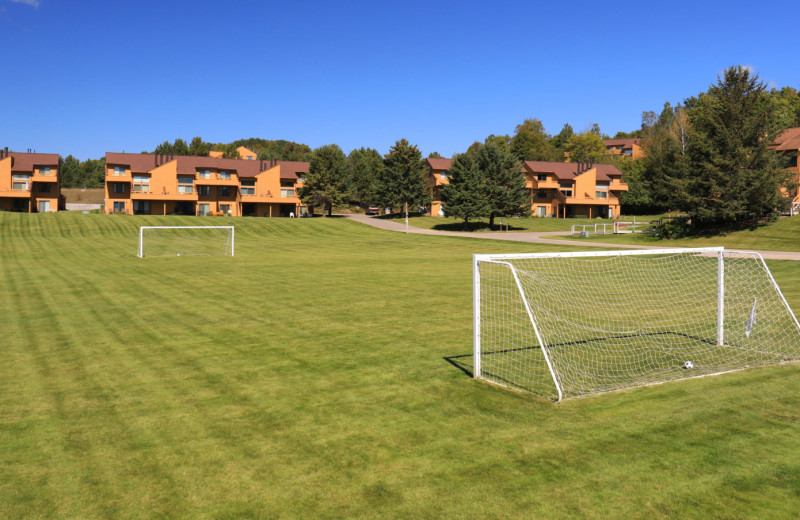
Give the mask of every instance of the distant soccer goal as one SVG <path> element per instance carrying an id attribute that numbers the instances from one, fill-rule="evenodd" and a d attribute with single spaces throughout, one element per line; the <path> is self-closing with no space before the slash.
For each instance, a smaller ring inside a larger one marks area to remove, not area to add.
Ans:
<path id="1" fill-rule="evenodd" d="M 722 248 L 499 255 L 474 255 L 474 376 L 507 387 L 535 393 L 556 400 L 733 371 L 756 366 L 800 361 L 800 326 L 761 256 L 756 252 L 727 251 Z"/>
<path id="2" fill-rule="evenodd" d="M 235 234 L 233 226 L 140 226 L 139 233 L 138 257 L 171 256 L 234 256 L 234 244 Z"/>

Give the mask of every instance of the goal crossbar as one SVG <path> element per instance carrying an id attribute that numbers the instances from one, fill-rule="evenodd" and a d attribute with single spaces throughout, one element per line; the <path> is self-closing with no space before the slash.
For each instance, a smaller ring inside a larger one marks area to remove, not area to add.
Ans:
<path id="1" fill-rule="evenodd" d="M 234 226 L 140 226 L 139 231 L 139 238 L 137 256 L 140 258 L 144 257 L 144 240 L 145 232 L 151 230 L 196 230 L 200 231 L 211 230 L 226 230 L 229 232 L 227 241 L 225 247 L 226 255 L 234 256 L 235 248 L 235 230 Z"/>
<path id="2" fill-rule="evenodd" d="M 474 377 L 505 386 L 547 395 L 557 400 L 687 378 L 724 373 L 754 366 L 800 361 L 800 325 L 760 253 L 715 247 L 641 250 L 473 255 L 473 341 Z"/>

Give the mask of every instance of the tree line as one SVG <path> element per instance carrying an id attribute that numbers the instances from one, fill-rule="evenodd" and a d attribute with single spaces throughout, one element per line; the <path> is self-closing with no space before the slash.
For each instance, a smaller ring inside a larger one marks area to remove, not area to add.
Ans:
<path id="1" fill-rule="evenodd" d="M 794 88 L 771 89 L 747 68 L 736 65 L 724 71 L 706 91 L 686 99 L 675 107 L 666 102 L 661 113 L 644 112 L 640 134 L 646 157 L 637 161 L 627 161 L 622 170 L 630 190 L 620 198 L 625 211 L 635 213 L 681 212 L 688 215 L 688 219 L 668 224 L 663 233 L 675 236 L 754 226 L 763 221 L 774 219 L 787 209 L 790 202 L 785 194 L 796 187 L 786 167 L 786 158 L 768 147 L 785 128 L 800 126 L 800 98 Z"/>

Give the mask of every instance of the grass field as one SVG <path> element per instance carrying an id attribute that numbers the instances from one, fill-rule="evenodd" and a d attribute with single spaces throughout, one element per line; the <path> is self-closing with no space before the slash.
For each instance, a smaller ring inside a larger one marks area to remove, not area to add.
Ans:
<path id="1" fill-rule="evenodd" d="M 726 233 L 714 236 L 703 236 L 681 239 L 667 240 L 659 239 L 648 234 L 593 235 L 587 238 L 571 237 L 573 239 L 584 241 L 596 241 L 623 244 L 671 246 L 682 247 L 698 247 L 723 246 L 730 248 L 784 251 L 800 251 L 800 217 L 795 216 L 780 219 L 776 222 L 763 225 L 756 228 Z"/>
<path id="2" fill-rule="evenodd" d="M 384 232 L 341 219 L 244 219 L 0 213 L 0 323 L 3 333 L 0 378 L 0 518 L 796 518 L 800 502 L 800 365 L 773 367 L 568 401 L 557 405 L 531 395 L 507 391 L 469 378 L 472 342 L 471 254 L 553 250 L 548 246 Z M 236 225 L 236 257 L 135 258 L 139 225 L 191 225 Z M 794 312 L 800 311 L 800 262 L 769 262 Z"/>
<path id="3" fill-rule="evenodd" d="M 543 232 L 554 231 L 570 231 L 573 225 L 592 225 L 604 223 L 609 224 L 615 221 L 610 219 L 590 218 L 532 218 L 495 218 L 495 228 L 489 229 L 488 219 L 479 219 L 474 222 L 470 222 L 470 231 L 480 232 L 485 231 L 499 231 L 500 222 L 508 226 L 508 231 L 539 231 Z M 409 224 L 420 228 L 447 231 L 464 231 L 463 220 L 450 217 L 438 217 L 422 216 L 409 218 Z M 654 216 L 636 216 L 637 222 L 648 222 L 656 219 L 663 215 Z M 406 219 L 393 215 L 389 219 L 403 224 Z M 634 217 L 622 216 L 622 220 L 629 220 Z"/>

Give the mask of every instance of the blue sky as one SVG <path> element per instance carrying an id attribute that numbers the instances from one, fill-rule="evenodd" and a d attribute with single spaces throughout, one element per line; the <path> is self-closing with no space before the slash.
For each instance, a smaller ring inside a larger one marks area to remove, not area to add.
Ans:
<path id="1" fill-rule="evenodd" d="M 108 151 L 151 151 L 160 141 L 199 136 L 210 142 L 227 142 L 240 138 L 288 139 L 315 147 L 335 142 L 346 152 L 364 145 L 385 153 L 397 139 L 406 138 L 426 155 L 436 150 L 446 157 L 491 134 L 510 134 L 525 118 L 538 117 L 550 133 L 558 133 L 566 122 L 579 131 L 596 121 L 607 134 L 639 128 L 642 110 L 660 110 L 666 100 L 674 103 L 705 90 L 728 65 L 749 65 L 771 86 L 800 88 L 800 40 L 797 36 L 800 2 L 774 4 L 736 1 L 690 2 L 474 2 L 240 1 L 0 0 L 0 44 L 3 78 L 0 84 L 0 147 L 98 159 Z"/>

